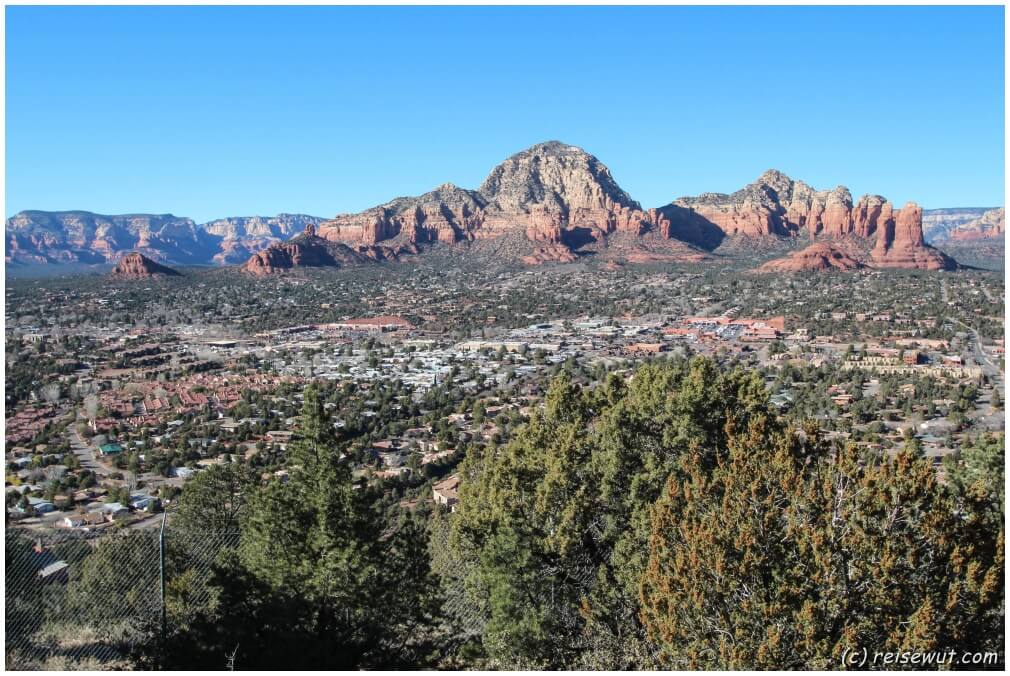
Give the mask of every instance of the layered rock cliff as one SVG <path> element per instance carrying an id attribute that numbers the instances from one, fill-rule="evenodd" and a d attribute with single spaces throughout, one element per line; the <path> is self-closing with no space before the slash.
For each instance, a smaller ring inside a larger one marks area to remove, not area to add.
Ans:
<path id="1" fill-rule="evenodd" d="M 950 232 L 949 241 L 964 242 L 976 240 L 986 240 L 1002 238 L 1005 234 L 1005 208 L 998 208 L 986 211 L 977 218 L 972 220 L 957 227 Z"/>
<path id="2" fill-rule="evenodd" d="M 8 219 L 6 223 L 7 248 L 5 257 L 8 262 L 44 263 L 65 262 L 98 263 L 117 261 L 125 252 L 138 251 L 155 260 L 168 260 L 184 263 L 204 263 L 209 261 L 215 250 L 214 240 L 191 219 L 166 215 L 134 214 L 109 216 L 82 211 L 53 212 L 24 211 Z"/>
<path id="3" fill-rule="evenodd" d="M 874 245 L 869 259 L 861 262 L 876 267 L 892 267 L 926 269 L 951 269 L 956 265 L 950 258 L 925 244 L 922 231 L 922 209 L 911 202 L 898 212 L 883 196 L 866 194 L 854 203 L 848 189 L 844 186 L 818 191 L 775 170 L 769 170 L 754 182 L 732 194 L 706 193 L 697 197 L 681 198 L 659 210 L 670 222 L 669 230 L 671 235 L 710 249 L 718 247 L 726 237 L 771 238 L 805 237 L 822 241 L 853 240 Z M 816 268 L 824 264 L 834 267 L 848 264 L 818 247 L 770 263 L 767 269 Z"/>
<path id="4" fill-rule="evenodd" d="M 951 232 L 959 227 L 977 219 L 990 209 L 982 207 L 966 207 L 962 208 L 946 208 L 923 210 L 923 228 L 924 238 L 927 243 L 933 243 L 945 241 L 949 238 Z"/>
<path id="5" fill-rule="evenodd" d="M 160 264 L 137 252 L 132 252 L 122 257 L 110 274 L 111 278 L 125 280 L 144 280 L 157 277 L 178 276 L 179 274 L 176 270 Z"/>
<path id="6" fill-rule="evenodd" d="M 286 241 L 303 231 L 307 225 L 317 225 L 326 219 L 302 214 L 282 214 L 272 217 L 253 216 L 249 217 L 231 217 L 219 219 L 203 224 L 202 228 L 218 240 L 217 245 L 218 251 L 213 257 L 214 262 L 221 264 L 230 264 L 244 261 L 251 255 L 275 243 Z"/>
<path id="7" fill-rule="evenodd" d="M 842 185 L 830 190 L 815 190 L 804 182 L 794 180 L 777 170 L 769 170 L 761 175 L 756 181 L 733 193 L 705 193 L 696 197 L 682 197 L 657 211 L 670 221 L 671 235 L 709 247 L 718 246 L 723 238 L 733 236 L 762 237 L 772 236 L 785 237 L 802 236 L 817 237 L 872 236 L 891 213 L 889 203 L 880 195 L 863 195 L 855 204 L 848 189 Z"/>

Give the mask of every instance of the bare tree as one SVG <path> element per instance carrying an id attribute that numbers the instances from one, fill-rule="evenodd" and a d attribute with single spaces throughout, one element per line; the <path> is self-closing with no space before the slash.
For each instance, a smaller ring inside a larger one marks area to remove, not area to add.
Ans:
<path id="1" fill-rule="evenodd" d="M 98 411 L 100 407 L 100 401 L 97 395 L 91 393 L 84 398 L 84 411 L 88 418 L 94 420 L 97 416 Z"/>
<path id="2" fill-rule="evenodd" d="M 42 398 L 48 403 L 52 404 L 58 402 L 61 397 L 61 387 L 59 383 L 51 383 L 41 388 Z"/>

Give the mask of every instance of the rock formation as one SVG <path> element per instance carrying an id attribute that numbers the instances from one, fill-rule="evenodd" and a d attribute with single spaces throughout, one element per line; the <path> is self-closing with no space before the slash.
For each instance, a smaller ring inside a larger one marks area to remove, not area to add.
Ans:
<path id="1" fill-rule="evenodd" d="M 230 264 L 244 261 L 253 254 L 275 243 L 286 241 L 304 230 L 307 225 L 317 225 L 326 219 L 302 214 L 282 214 L 272 217 L 231 217 L 215 220 L 202 225 L 203 229 L 218 240 L 218 251 L 213 257 L 214 262 L 220 264 Z"/>
<path id="2" fill-rule="evenodd" d="M 909 202 L 892 217 L 888 217 L 883 223 L 870 257 L 870 265 L 879 268 L 897 268 L 939 270 L 950 270 L 956 267 L 955 261 L 941 252 L 925 244 L 922 229 L 922 209 L 913 202 Z"/>
<path id="3" fill-rule="evenodd" d="M 179 276 L 178 272 L 173 269 L 158 263 L 137 252 L 132 252 L 122 257 L 110 274 L 111 278 L 126 280 L 142 280 L 162 276 Z"/>
<path id="4" fill-rule="evenodd" d="M 190 219 L 152 215 L 104 216 L 87 212 L 23 212 L 7 220 L 7 262 L 45 263 L 58 261 L 94 263 L 115 261 L 126 251 L 139 251 L 153 260 L 225 264 L 247 259 L 245 270 L 257 275 L 299 266 L 338 265 L 400 259 L 430 247 L 463 245 L 462 250 L 493 251 L 501 260 L 530 263 L 574 261 L 579 255 L 617 249 L 624 260 L 702 260 L 728 238 L 738 238 L 752 248 L 756 238 L 764 249 L 775 247 L 783 239 L 805 237 L 812 241 L 854 240 L 860 244 L 839 249 L 856 258 L 856 251 L 873 249 L 872 257 L 861 262 L 884 267 L 949 268 L 953 262 L 923 242 L 920 209 L 896 211 L 883 196 L 865 195 L 855 202 L 845 186 L 820 191 L 771 169 L 751 184 L 731 194 L 713 193 L 681 198 L 661 208 L 645 210 L 621 189 L 605 165 L 578 147 L 551 140 L 523 150 L 494 167 L 476 191 L 446 183 L 417 197 L 402 197 L 356 214 L 342 214 L 327 220 L 301 215 L 218 219 L 199 227 Z M 813 249 L 807 262 L 792 261 L 791 265 L 814 265 L 823 250 Z M 978 232 L 1004 232 L 1000 223 L 978 228 Z"/>
<path id="5" fill-rule="evenodd" d="M 817 191 L 802 181 L 795 181 L 777 170 L 768 170 L 752 183 L 731 194 L 705 193 L 697 197 L 683 197 L 658 210 L 669 222 L 670 235 L 714 249 L 725 237 L 737 236 L 754 237 L 778 236 L 841 237 L 847 236 L 868 237 L 876 232 L 882 219 L 887 218 L 888 202 L 878 195 L 864 195 L 855 204 L 848 189 L 842 185 L 830 190 Z"/>
<path id="6" fill-rule="evenodd" d="M 860 262 L 846 253 L 824 242 L 817 242 L 803 249 L 792 253 L 782 258 L 772 260 L 757 268 L 757 272 L 767 273 L 772 272 L 787 272 L 835 270 L 846 271 L 864 267 Z"/>
<path id="7" fill-rule="evenodd" d="M 98 263 L 113 262 L 129 251 L 138 251 L 155 260 L 168 260 L 184 263 L 204 263 L 210 260 L 215 248 L 213 238 L 190 219 L 169 215 L 134 214 L 109 216 L 82 211 L 53 212 L 23 211 L 6 221 L 7 252 L 5 257 L 8 262 L 44 263 L 63 262 Z"/>
<path id="8" fill-rule="evenodd" d="M 596 158 L 577 147 L 553 141 L 536 145 L 512 156 L 492 170 L 478 190 L 467 190 L 448 183 L 418 197 L 403 197 L 357 214 L 343 214 L 319 225 L 319 235 L 325 239 L 352 245 L 375 245 L 386 242 L 416 245 L 437 242 L 445 244 L 498 237 L 517 232 L 522 232 L 527 240 L 540 245 L 533 254 L 521 257 L 525 262 L 562 261 L 576 258 L 568 248 L 566 233 L 579 232 L 577 239 L 600 238 L 617 231 L 640 234 L 656 226 L 656 212 L 646 212 L 619 187 L 607 168 Z"/>
<path id="9" fill-rule="evenodd" d="M 253 255 L 241 268 L 242 272 L 257 276 L 263 276 L 303 267 L 343 267 L 348 265 L 400 260 L 402 256 L 417 253 L 417 248 L 409 246 L 393 247 L 364 245 L 354 248 L 343 243 L 330 241 L 318 236 L 317 227 L 309 223 L 303 233 L 286 242 L 276 243 Z"/>
<path id="10" fill-rule="evenodd" d="M 982 216 L 990 208 L 966 207 L 964 208 L 942 208 L 923 211 L 923 228 L 924 238 L 927 243 L 941 242 L 948 239 L 952 231 Z"/>
<path id="11" fill-rule="evenodd" d="M 977 240 L 997 239 L 1005 235 L 1005 208 L 998 208 L 986 211 L 977 218 L 961 225 L 951 231 L 949 239 L 953 241 L 963 242 Z"/>
<path id="12" fill-rule="evenodd" d="M 847 188 L 839 186 L 831 190 L 818 191 L 775 170 L 770 170 L 761 175 L 755 182 L 732 194 L 707 193 L 695 198 L 681 198 L 658 210 L 670 223 L 668 228 L 671 235 L 709 249 L 717 248 L 728 236 L 764 239 L 803 237 L 822 241 L 851 240 L 864 243 L 876 242 L 868 264 L 877 267 L 892 267 L 926 269 L 952 269 L 955 265 L 953 260 L 925 244 L 922 233 L 922 210 L 912 203 L 896 213 L 890 202 L 878 195 L 864 195 L 854 204 Z M 824 249 L 816 248 L 769 263 L 768 269 L 790 269 L 794 266 L 821 265 Z M 844 264 L 837 257 L 830 256 L 822 262 Z"/>

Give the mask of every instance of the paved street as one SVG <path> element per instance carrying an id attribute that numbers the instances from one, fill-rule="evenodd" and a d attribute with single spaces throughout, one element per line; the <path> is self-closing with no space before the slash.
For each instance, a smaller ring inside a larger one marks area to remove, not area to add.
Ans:
<path id="1" fill-rule="evenodd" d="M 71 448 L 73 452 L 78 458 L 81 464 L 82 468 L 87 469 L 93 472 L 98 476 L 105 477 L 109 474 L 109 470 L 96 460 L 94 452 L 81 438 L 77 432 L 75 423 L 68 426 L 67 433 Z"/>

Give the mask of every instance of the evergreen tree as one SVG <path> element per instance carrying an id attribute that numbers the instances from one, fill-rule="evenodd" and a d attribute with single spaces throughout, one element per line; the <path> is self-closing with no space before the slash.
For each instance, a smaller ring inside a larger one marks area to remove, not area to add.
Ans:
<path id="1" fill-rule="evenodd" d="M 1003 529 L 987 532 L 978 521 L 964 519 L 936 478 L 933 467 L 906 448 L 895 458 L 862 462 L 854 447 L 830 453 L 820 447 L 806 453 L 791 433 L 770 431 L 761 421 L 731 435 L 728 455 L 709 476 L 698 470 L 685 478 L 671 476 L 653 514 L 649 564 L 641 583 L 642 618 L 668 666 L 687 669 L 791 668 L 824 669 L 839 667 L 845 650 L 866 647 L 877 650 L 985 650 L 1002 644 Z"/>
<path id="2" fill-rule="evenodd" d="M 429 573 L 423 529 L 410 519 L 388 520 L 379 508 L 380 494 L 367 487 L 355 485 L 330 418 L 313 388 L 305 392 L 299 439 L 290 446 L 290 481 L 271 481 L 253 495 L 241 523 L 241 544 L 218 565 L 214 582 L 220 596 L 217 613 L 197 620 L 181 639 L 169 661 L 174 666 L 224 667 L 227 654 L 238 668 L 309 668 L 350 669 L 363 667 L 424 665 L 431 650 L 425 645 L 423 628 L 436 610 L 433 579 Z"/>

